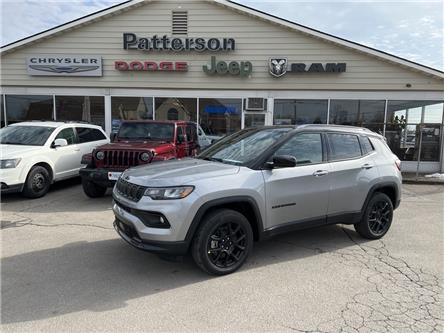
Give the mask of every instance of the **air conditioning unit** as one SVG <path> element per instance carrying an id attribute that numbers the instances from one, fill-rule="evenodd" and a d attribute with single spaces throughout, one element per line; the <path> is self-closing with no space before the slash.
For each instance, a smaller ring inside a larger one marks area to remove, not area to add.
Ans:
<path id="1" fill-rule="evenodd" d="M 248 111 L 264 111 L 265 109 L 265 107 L 266 99 L 262 98 L 255 97 L 253 98 L 247 98 L 246 101 L 246 105 L 245 109 Z"/>

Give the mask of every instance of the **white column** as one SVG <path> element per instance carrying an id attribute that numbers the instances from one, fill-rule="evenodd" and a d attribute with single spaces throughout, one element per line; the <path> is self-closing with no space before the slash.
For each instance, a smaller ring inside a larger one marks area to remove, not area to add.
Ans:
<path id="1" fill-rule="evenodd" d="M 267 99 L 267 110 L 265 118 L 265 125 L 273 125 L 273 121 L 274 105 L 274 98 L 270 97 L 268 98 Z"/>
<path id="2" fill-rule="evenodd" d="M 111 97 L 110 95 L 106 95 L 104 96 L 105 108 L 105 132 L 109 135 L 110 135 L 112 128 L 112 114 L 111 101 Z"/>

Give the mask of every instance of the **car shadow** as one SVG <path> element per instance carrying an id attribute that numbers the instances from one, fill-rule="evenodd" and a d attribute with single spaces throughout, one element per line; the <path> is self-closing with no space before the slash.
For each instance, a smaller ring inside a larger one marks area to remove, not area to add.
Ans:
<path id="1" fill-rule="evenodd" d="M 33 199 L 29 199 L 22 196 L 18 193 L 5 194 L 1 196 L 1 211 L 10 212 L 26 211 L 44 213 L 50 213 L 78 211 L 80 206 L 83 212 L 88 211 L 101 211 L 111 209 L 112 193 L 112 188 L 107 189 L 105 196 L 93 199 L 86 196 L 83 192 L 80 177 L 76 177 L 54 183 L 47 194 L 41 198 Z"/>
<path id="2" fill-rule="evenodd" d="M 230 279 L 234 276 L 215 277 L 205 274 L 186 256 L 182 262 L 170 262 L 162 260 L 155 255 L 137 250 L 124 243 L 120 238 L 91 242 L 76 242 L 60 247 L 25 253 L 8 257 L 2 259 L 1 280 L 2 319 L 3 324 L 40 320 L 81 311 L 95 311 L 99 312 L 126 307 L 126 301 L 186 286 L 200 283 L 209 279 Z M 236 274 L 283 262 L 295 261 L 308 257 L 349 247 L 355 244 L 340 226 L 326 226 L 287 234 L 256 244 L 252 254 L 244 266 Z M 166 299 L 166 303 L 175 301 Z"/>

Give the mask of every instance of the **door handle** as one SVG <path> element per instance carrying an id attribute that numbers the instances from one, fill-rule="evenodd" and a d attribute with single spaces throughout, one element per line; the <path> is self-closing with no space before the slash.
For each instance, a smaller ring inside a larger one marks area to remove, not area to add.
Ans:
<path id="1" fill-rule="evenodd" d="M 328 174 L 328 171 L 326 170 L 317 170 L 319 171 L 315 171 L 313 174 L 313 176 L 318 177 L 323 176 Z"/>
<path id="2" fill-rule="evenodd" d="M 367 163 L 363 165 L 362 168 L 363 169 L 369 169 L 373 168 L 373 165 Z"/>

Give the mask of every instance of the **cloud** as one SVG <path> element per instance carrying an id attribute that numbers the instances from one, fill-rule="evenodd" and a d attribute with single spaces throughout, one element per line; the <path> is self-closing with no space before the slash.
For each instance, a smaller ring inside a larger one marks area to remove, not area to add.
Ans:
<path id="1" fill-rule="evenodd" d="M 384 0 L 366 1 L 329 1 L 315 0 L 311 1 L 283 0 L 274 1 L 270 0 L 235 0 L 241 3 L 325 32 L 385 51 L 440 69 L 444 69 L 444 56 L 443 52 L 444 38 L 444 2 L 437 0 L 407 0 L 403 2 L 392 2 Z M 116 0 L 48 0 L 44 1 L 30 0 L 0 0 L 1 22 L 0 41 L 3 45 L 14 41 L 121 2 Z"/>

